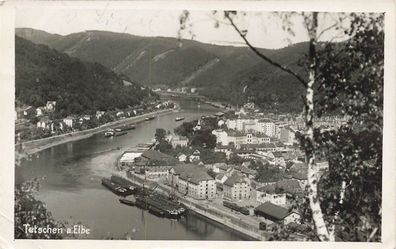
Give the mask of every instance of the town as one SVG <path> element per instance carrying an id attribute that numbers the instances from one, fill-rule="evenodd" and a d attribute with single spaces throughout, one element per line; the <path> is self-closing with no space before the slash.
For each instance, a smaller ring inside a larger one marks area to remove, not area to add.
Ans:
<path id="1" fill-rule="evenodd" d="M 305 197 L 304 189 L 307 184 L 307 168 L 304 152 L 299 149 L 298 134 L 305 128 L 301 115 L 291 114 L 265 114 L 255 107 L 253 103 L 247 103 L 236 111 L 224 111 L 189 122 L 183 123 L 172 132 L 159 128 L 155 134 L 155 144 L 144 144 L 125 150 L 118 160 L 118 169 L 126 174 L 131 179 L 143 185 L 176 198 L 190 209 L 194 211 L 259 240 L 267 240 L 271 238 L 271 231 L 281 224 L 293 229 L 289 239 L 305 239 L 300 235 L 307 232 L 307 225 L 301 224 L 301 217 L 298 205 Z M 331 130 L 343 124 L 347 119 L 335 116 L 322 118 L 316 122 L 321 128 Z M 318 157 L 318 166 L 323 173 L 328 166 L 327 161 Z"/>

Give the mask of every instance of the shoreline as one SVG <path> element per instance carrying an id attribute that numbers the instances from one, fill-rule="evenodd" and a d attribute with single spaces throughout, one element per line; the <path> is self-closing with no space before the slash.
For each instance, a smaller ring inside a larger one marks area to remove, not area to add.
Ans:
<path id="1" fill-rule="evenodd" d="M 250 225 L 246 224 L 243 227 L 241 224 L 233 222 L 235 219 L 232 214 L 222 211 L 220 216 L 214 214 L 208 210 L 217 209 L 206 202 L 206 204 L 192 198 L 184 197 L 177 193 L 177 196 L 180 202 L 184 204 L 190 211 L 211 221 L 216 223 L 220 226 L 222 226 L 225 228 L 241 234 L 253 240 L 260 241 L 267 241 L 271 234 L 270 232 L 261 230 L 254 228 Z M 118 175 L 125 177 L 130 180 L 136 184 L 141 185 L 144 180 L 135 174 L 121 173 Z M 171 187 L 158 184 L 156 190 L 157 191 L 167 195 L 171 194 Z M 147 180 L 147 182 L 152 183 L 152 180 Z"/>
<path id="2" fill-rule="evenodd" d="M 104 124 L 98 127 L 82 131 L 78 131 L 40 139 L 27 141 L 23 142 L 22 145 L 23 151 L 28 155 L 34 154 L 46 149 L 59 145 L 66 143 L 80 140 L 88 138 L 98 133 L 103 132 L 108 129 L 116 126 L 128 124 L 133 123 L 138 123 L 143 122 L 145 118 L 155 115 L 157 117 L 160 115 L 172 112 L 177 109 L 165 109 L 153 112 L 152 112 L 137 116 L 114 121 L 109 123 Z M 15 149 L 17 152 L 19 144 L 15 144 Z"/>

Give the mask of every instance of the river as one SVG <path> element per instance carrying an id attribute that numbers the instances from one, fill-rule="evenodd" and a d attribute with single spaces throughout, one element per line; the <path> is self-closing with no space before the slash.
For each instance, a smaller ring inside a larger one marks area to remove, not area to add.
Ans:
<path id="1" fill-rule="evenodd" d="M 16 183 L 36 177 L 45 177 L 41 182 L 40 190 L 35 197 L 45 202 L 48 210 L 52 213 L 55 219 L 60 220 L 80 221 L 91 229 L 91 235 L 83 238 L 94 239 L 106 239 L 110 238 L 123 239 L 128 235 L 137 240 L 243 240 L 248 239 L 240 234 L 205 218 L 191 213 L 177 221 L 156 217 L 146 211 L 119 203 L 118 197 L 101 185 L 101 177 L 108 177 L 115 172 L 114 164 L 123 149 L 147 142 L 154 137 L 156 128 L 163 128 L 171 131 L 182 122 L 175 122 L 175 117 L 182 116 L 188 121 L 196 119 L 200 116 L 215 113 L 219 109 L 203 104 L 199 105 L 193 102 L 186 101 L 180 102 L 181 110 L 160 116 L 153 120 L 137 124 L 136 129 L 123 136 L 111 138 L 106 138 L 101 134 L 97 134 L 89 138 L 52 147 L 38 153 L 29 160 L 23 161 L 21 166 L 16 169 Z M 116 150 L 119 146 L 122 150 Z"/>

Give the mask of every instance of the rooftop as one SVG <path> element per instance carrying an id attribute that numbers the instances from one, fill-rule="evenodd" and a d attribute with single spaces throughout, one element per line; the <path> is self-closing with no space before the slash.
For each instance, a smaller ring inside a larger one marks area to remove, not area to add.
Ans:
<path id="1" fill-rule="evenodd" d="M 210 180 L 214 180 L 213 179 L 210 175 L 209 176 L 205 167 L 193 164 L 182 164 L 184 165 L 180 165 L 173 167 L 174 170 L 176 175 L 179 175 L 179 178 L 197 185 L 202 181 Z"/>
<path id="2" fill-rule="evenodd" d="M 271 203 L 272 202 L 266 202 L 256 207 L 255 210 L 259 211 L 267 215 L 279 220 L 284 219 L 289 213 L 289 211 L 288 210 L 284 208 Z"/>
<path id="3" fill-rule="evenodd" d="M 247 183 L 242 175 L 241 175 L 237 173 L 233 173 L 224 183 L 224 185 L 226 185 L 232 187 L 236 184 L 239 183 Z"/>

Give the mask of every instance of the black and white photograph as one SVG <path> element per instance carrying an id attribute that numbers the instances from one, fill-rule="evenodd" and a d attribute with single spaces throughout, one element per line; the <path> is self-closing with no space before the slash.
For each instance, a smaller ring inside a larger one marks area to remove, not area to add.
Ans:
<path id="1" fill-rule="evenodd" d="M 15 75 L 13 113 L 15 163 L 8 177 L 13 177 L 13 227 L 15 240 L 99 240 L 134 241 L 257 241 L 334 242 L 363 242 L 375 244 L 384 242 L 384 190 L 384 167 L 394 167 L 394 161 L 387 165 L 383 156 L 385 145 L 384 119 L 394 114 L 394 108 L 385 112 L 384 85 L 386 22 L 389 14 L 384 11 L 336 11 L 272 10 L 224 8 L 177 8 L 114 8 L 110 3 L 100 7 L 64 6 L 57 4 L 44 8 L 21 5 L 15 8 L 14 51 Z"/>

